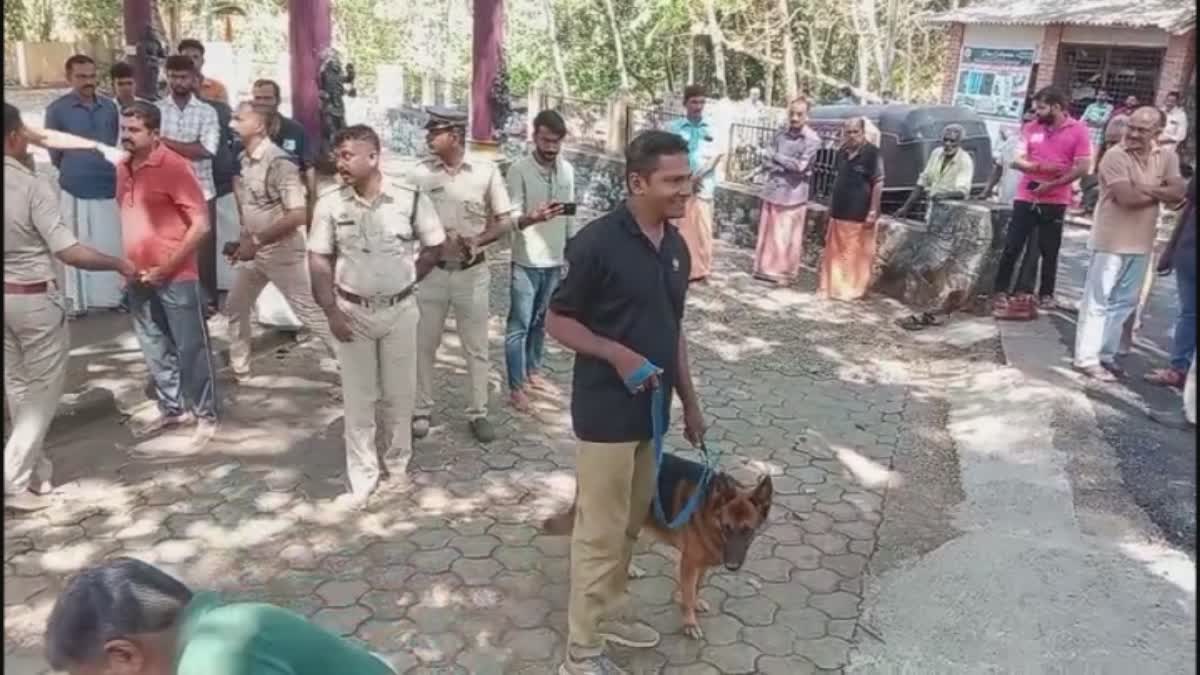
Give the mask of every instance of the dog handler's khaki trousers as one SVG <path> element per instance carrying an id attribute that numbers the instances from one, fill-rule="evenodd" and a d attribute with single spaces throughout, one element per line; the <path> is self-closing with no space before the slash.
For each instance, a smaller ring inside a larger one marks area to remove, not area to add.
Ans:
<path id="1" fill-rule="evenodd" d="M 596 633 L 601 621 L 619 617 L 625 610 L 629 568 L 636 540 L 650 508 L 655 490 L 654 452 L 652 442 L 646 441 L 610 444 L 580 442 L 577 451 L 577 490 L 575 519 L 571 545 L 570 592 L 568 613 L 570 654 L 577 659 L 599 654 L 603 649 L 603 643 Z"/>

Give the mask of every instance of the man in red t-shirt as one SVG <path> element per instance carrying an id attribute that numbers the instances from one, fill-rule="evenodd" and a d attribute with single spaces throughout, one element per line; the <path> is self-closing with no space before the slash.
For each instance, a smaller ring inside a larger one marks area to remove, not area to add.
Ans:
<path id="1" fill-rule="evenodd" d="M 1067 114 L 1067 97 L 1053 88 L 1044 88 L 1033 97 L 1035 118 L 1022 127 L 1022 146 L 1010 167 L 1022 173 L 994 285 L 995 300 L 994 315 L 1002 319 L 1031 319 L 1037 316 L 1037 306 L 1053 308 L 1058 255 L 1061 245 L 1066 210 L 1072 199 L 1072 184 L 1090 171 L 1091 141 L 1087 126 Z M 1030 245 L 1026 257 L 1031 259 L 1021 266 L 1011 299 L 1007 296 L 1016 263 L 1028 241 Z M 1038 252 L 1041 258 L 1041 279 L 1036 306 L 1033 296 L 1036 268 L 1032 263 Z"/>
<path id="2" fill-rule="evenodd" d="M 204 444 L 216 430 L 217 406 L 213 360 L 198 284 L 197 248 L 209 231 L 208 210 L 198 178 L 190 162 L 159 142 L 161 114 L 155 105 L 136 101 L 123 111 L 120 124 L 122 146 L 130 156 L 118 164 L 116 192 L 120 213 L 125 254 L 139 270 L 137 282 L 130 285 L 130 309 L 136 333 L 154 383 L 160 416 L 145 432 L 180 426 L 196 421 L 196 444 Z"/>

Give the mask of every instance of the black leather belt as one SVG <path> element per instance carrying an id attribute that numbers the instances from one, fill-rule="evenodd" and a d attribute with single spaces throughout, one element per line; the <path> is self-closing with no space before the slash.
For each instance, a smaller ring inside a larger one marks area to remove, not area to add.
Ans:
<path id="1" fill-rule="evenodd" d="M 338 287 L 336 289 L 337 294 L 347 301 L 359 306 L 367 308 L 378 307 L 390 307 L 400 303 L 412 295 L 416 287 L 415 283 L 399 293 L 388 296 L 378 296 L 370 298 L 364 297 L 350 292 Z"/>
<path id="2" fill-rule="evenodd" d="M 453 260 L 449 261 L 441 260 L 436 263 L 437 267 L 447 271 L 460 271 L 472 268 L 486 261 L 486 254 L 480 253 L 473 258 L 466 261 Z"/>

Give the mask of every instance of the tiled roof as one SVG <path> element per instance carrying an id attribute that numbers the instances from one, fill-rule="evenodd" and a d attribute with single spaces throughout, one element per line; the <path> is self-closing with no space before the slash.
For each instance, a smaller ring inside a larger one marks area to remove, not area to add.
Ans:
<path id="1" fill-rule="evenodd" d="M 1158 28 L 1171 33 L 1183 33 L 1195 26 L 1196 8 L 1189 0 L 1147 0 L 1137 3 L 1127 0 L 1018 0 L 1007 2 L 1000 0 L 983 0 L 979 4 L 936 14 L 926 20 L 931 23 L 993 24 L 1004 25 L 1043 25 L 1056 24 L 1125 27 Z"/>

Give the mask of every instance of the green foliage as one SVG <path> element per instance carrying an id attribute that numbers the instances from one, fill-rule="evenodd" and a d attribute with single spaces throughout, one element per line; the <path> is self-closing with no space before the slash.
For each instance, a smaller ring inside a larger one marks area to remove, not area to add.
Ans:
<path id="1" fill-rule="evenodd" d="M 67 7 L 70 19 L 77 32 L 88 39 L 98 40 L 110 45 L 123 45 L 123 0 L 69 0 Z"/>
<path id="2" fill-rule="evenodd" d="M 27 11 L 24 0 L 6 0 L 3 5 L 4 37 L 5 41 L 20 41 L 26 39 L 28 27 Z"/>

